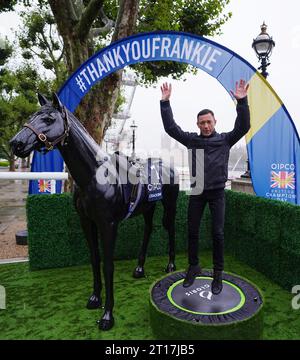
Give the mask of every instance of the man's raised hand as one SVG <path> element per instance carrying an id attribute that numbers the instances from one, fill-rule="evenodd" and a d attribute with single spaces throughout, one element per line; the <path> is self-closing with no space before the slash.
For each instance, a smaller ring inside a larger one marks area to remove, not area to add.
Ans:
<path id="1" fill-rule="evenodd" d="M 230 90 L 231 95 L 237 100 L 241 99 L 247 96 L 248 91 L 249 87 L 249 84 L 246 84 L 246 81 L 241 79 L 239 82 L 237 80 L 236 85 L 235 91 Z"/>
<path id="2" fill-rule="evenodd" d="M 172 90 L 172 85 L 167 83 L 164 83 L 161 87 L 162 97 L 161 101 L 166 101 L 170 99 L 171 94 Z"/>

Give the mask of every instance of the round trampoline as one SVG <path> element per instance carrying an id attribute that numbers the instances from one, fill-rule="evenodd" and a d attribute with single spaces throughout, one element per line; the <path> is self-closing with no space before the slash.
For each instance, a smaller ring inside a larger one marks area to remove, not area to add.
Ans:
<path id="1" fill-rule="evenodd" d="M 156 338 L 161 339 L 261 339 L 263 330 L 263 298 L 257 287 L 249 281 L 234 274 L 223 273 L 223 291 L 218 295 L 213 295 L 211 291 L 212 271 L 203 270 L 200 276 L 196 278 L 194 284 L 186 289 L 182 285 L 186 272 L 178 272 L 169 274 L 153 284 L 150 290 L 150 320 L 153 332 Z"/>

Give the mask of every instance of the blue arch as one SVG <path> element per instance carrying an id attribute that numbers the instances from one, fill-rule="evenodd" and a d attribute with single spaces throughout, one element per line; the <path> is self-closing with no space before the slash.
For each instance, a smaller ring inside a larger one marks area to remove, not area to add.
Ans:
<path id="1" fill-rule="evenodd" d="M 251 115 L 251 128 L 246 137 L 247 147 L 254 190 L 259 196 L 286 201 L 298 205 L 300 201 L 299 186 L 299 137 L 295 125 L 282 101 L 268 83 L 250 63 L 231 50 L 213 41 L 193 34 L 169 31 L 159 31 L 137 34 L 117 41 L 96 53 L 84 63 L 72 74 L 59 91 L 59 97 L 66 107 L 73 112 L 81 100 L 89 91 L 93 85 L 112 73 L 126 66 L 140 62 L 151 61 L 162 61 L 167 60 L 188 63 L 204 71 L 219 81 L 228 93 L 233 89 L 236 81 L 242 78 L 250 83 L 249 96 L 249 103 Z"/>

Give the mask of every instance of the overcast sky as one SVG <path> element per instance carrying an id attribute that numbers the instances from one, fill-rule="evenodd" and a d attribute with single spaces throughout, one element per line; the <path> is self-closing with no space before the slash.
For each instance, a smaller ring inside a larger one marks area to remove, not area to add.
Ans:
<path id="1" fill-rule="evenodd" d="M 276 44 L 270 59 L 271 63 L 268 69 L 269 75 L 268 80 L 286 106 L 300 132 L 300 125 L 299 94 L 298 86 L 300 78 L 299 72 L 300 52 L 300 0 L 231 0 L 227 10 L 233 13 L 232 17 L 222 28 L 223 35 L 211 37 L 212 40 L 234 51 L 244 58 L 257 68 L 259 63 L 251 46 L 253 40 L 260 32 L 260 25 L 265 21 L 268 26 L 267 32 L 272 36 Z M 230 97 L 218 81 L 200 70 L 196 76 L 188 76 L 186 81 L 166 80 L 173 83 L 173 94 L 171 99 L 175 120 L 185 131 L 197 131 L 196 122 L 196 114 L 203 108 L 210 108 L 214 110 L 217 121 L 217 132 L 231 131 L 235 118 L 235 107 Z M 159 85 L 155 88 L 149 88 L 137 87 L 131 110 L 132 117 L 138 126 L 137 131 L 137 148 L 150 149 L 160 147 L 161 135 L 164 131 L 162 126 L 159 108 L 160 92 Z M 2 36 L 11 34 L 10 27 L 16 24 L 14 15 L 10 13 L 0 15 L 0 32 Z M 162 79 L 159 84 L 160 85 L 166 79 Z"/>
<path id="2" fill-rule="evenodd" d="M 253 40 L 260 32 L 260 26 L 264 20 L 268 27 L 267 31 L 276 44 L 270 59 L 271 64 L 268 68 L 269 75 L 268 80 L 286 106 L 300 132 L 299 86 L 300 80 L 299 68 L 300 60 L 300 0 L 231 0 L 228 9 L 233 13 L 232 17 L 222 28 L 223 35 L 211 37 L 212 40 L 232 50 L 237 53 L 257 68 L 259 63 L 251 46 Z M 173 86 L 173 91 L 171 102 L 175 119 L 182 128 L 187 131 L 197 131 L 196 122 L 196 114 L 203 108 L 211 108 L 215 113 L 217 120 L 217 132 L 230 131 L 233 126 L 235 118 L 235 107 L 230 97 L 218 81 L 204 72 L 200 70 L 196 76 L 189 76 L 186 81 L 179 81 L 169 80 Z M 147 89 L 138 87 L 132 105 L 132 115 L 138 126 L 137 146 L 142 147 L 160 146 L 160 134 L 164 131 L 161 122 L 159 107 L 160 91 L 159 86 L 155 89 Z"/>

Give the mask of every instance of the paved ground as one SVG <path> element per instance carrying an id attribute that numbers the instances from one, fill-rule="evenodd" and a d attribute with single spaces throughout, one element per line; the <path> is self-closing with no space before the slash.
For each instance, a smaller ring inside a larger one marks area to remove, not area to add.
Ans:
<path id="1" fill-rule="evenodd" d="M 15 234 L 20 230 L 24 230 L 27 228 L 26 221 L 26 213 L 25 204 L 28 191 L 28 181 L 24 180 L 0 180 L 0 259 L 22 258 L 28 256 L 28 246 L 16 245 Z M 0 168 L 0 171 L 8 171 L 7 168 Z"/>

